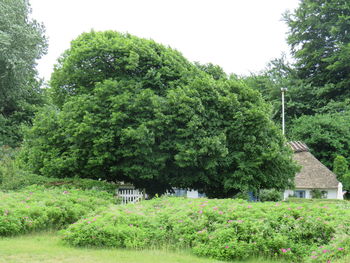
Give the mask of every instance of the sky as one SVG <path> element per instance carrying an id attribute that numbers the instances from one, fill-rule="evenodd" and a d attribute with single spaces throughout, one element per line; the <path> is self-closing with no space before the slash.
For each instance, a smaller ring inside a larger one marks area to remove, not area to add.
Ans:
<path id="1" fill-rule="evenodd" d="M 45 25 L 49 44 L 48 53 L 38 63 L 39 76 L 49 80 L 54 65 L 61 54 L 70 47 L 70 42 L 84 32 L 106 30 L 113 30 L 121 32 L 126 32 L 139 37 L 150 39 L 180 51 L 188 60 L 203 63 L 212 63 L 221 66 L 227 74 L 247 75 L 263 70 L 271 59 L 280 57 L 284 53 L 288 54 L 289 50 L 286 40 L 288 29 L 282 19 L 282 14 L 287 10 L 293 10 L 298 6 L 299 0 L 29 0 L 32 8 L 32 17 Z"/>

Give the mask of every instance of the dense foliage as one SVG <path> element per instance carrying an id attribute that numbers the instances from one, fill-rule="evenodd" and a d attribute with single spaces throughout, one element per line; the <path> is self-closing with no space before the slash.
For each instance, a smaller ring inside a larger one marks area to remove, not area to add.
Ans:
<path id="1" fill-rule="evenodd" d="M 142 202 L 136 205 L 123 206 L 110 209 L 98 215 L 83 219 L 62 232 L 63 238 L 67 243 L 77 246 L 101 246 L 125 248 L 157 248 L 166 246 L 172 248 L 191 248 L 195 254 L 225 260 L 244 259 L 252 257 L 282 258 L 289 262 L 325 262 L 344 255 L 350 247 L 350 241 L 347 235 L 350 230 L 350 223 L 348 215 L 348 206 L 346 202 L 338 202 L 270 203 L 250 203 L 243 201 L 198 199 L 166 198 Z"/>
<path id="2" fill-rule="evenodd" d="M 330 169 L 335 155 L 350 156 L 350 135 L 347 121 L 350 110 L 350 95 L 348 87 L 349 81 L 349 50 L 350 40 L 348 32 L 350 13 L 350 6 L 346 0 L 336 0 L 332 1 L 322 0 L 302 0 L 295 10 L 285 13 L 284 19 L 289 28 L 287 41 L 291 48 L 294 64 L 288 63 L 284 57 L 272 61 L 269 66 L 263 73 L 243 78 L 246 83 L 261 92 L 266 100 L 273 104 L 273 119 L 280 124 L 281 118 L 281 87 L 287 87 L 286 100 L 286 135 L 289 140 L 304 140 L 308 145 L 317 158 L 321 159 Z"/>
<path id="3" fill-rule="evenodd" d="M 44 27 L 30 17 L 30 8 L 27 0 L 2 0 L 0 3 L 0 106 L 0 145 L 8 144 L 13 146 L 18 144 L 22 141 L 22 136 L 20 127 L 22 123 L 26 123 L 30 122 L 34 114 L 36 106 L 43 103 L 42 90 L 39 88 L 40 84 L 36 78 L 37 74 L 35 68 L 36 62 L 46 51 L 46 40 L 44 36 Z"/>
<path id="4" fill-rule="evenodd" d="M 13 149 L 7 146 L 2 146 L 4 147 L 0 147 L 0 190 L 5 191 L 22 189 L 29 186 L 34 185 L 38 185 L 43 186 L 47 188 L 58 187 L 63 187 L 66 189 L 73 188 L 85 190 L 92 190 L 92 189 L 109 192 L 114 195 L 118 186 L 118 185 L 114 183 L 110 183 L 103 181 L 94 180 L 90 179 L 82 179 L 77 177 L 71 178 L 61 178 L 47 177 L 31 173 L 22 168 L 18 162 L 16 158 L 18 153 L 18 149 Z"/>
<path id="5" fill-rule="evenodd" d="M 84 33 L 72 42 L 71 47 L 60 57 L 52 75 L 50 83 L 52 90 L 52 96 L 55 103 L 60 107 L 73 96 L 80 95 L 93 95 L 97 83 L 101 83 L 107 80 L 113 80 L 118 81 L 120 86 L 143 90 L 151 90 L 158 95 L 165 95 L 166 91 L 173 88 L 187 84 L 194 76 L 199 69 L 186 60 L 179 52 L 166 47 L 150 40 L 143 39 L 127 34 L 121 34 L 113 31 L 97 32 L 93 32 L 88 33 Z M 117 92 L 119 87 L 115 87 Z"/>
<path id="6" fill-rule="evenodd" d="M 303 0 L 294 12 L 285 14 L 285 18 L 290 30 L 288 40 L 296 60 L 297 71 L 300 78 L 305 80 L 310 83 L 329 100 L 333 99 L 338 101 L 349 97 L 348 85 L 349 85 L 349 68 L 348 63 L 350 38 L 348 33 L 348 29 L 350 25 L 350 6 L 347 0 L 335 0 L 331 1 L 325 0 Z"/>
<path id="7" fill-rule="evenodd" d="M 105 192 L 90 190 L 84 190 L 59 188 L 45 189 L 44 187 L 32 186 L 21 191 L 15 192 L 0 192 L 0 236 L 7 236 L 42 230 L 58 229 L 73 223 L 84 216 L 100 211 L 114 203 L 114 199 L 112 195 Z"/>
<path id="8" fill-rule="evenodd" d="M 263 189 L 259 191 L 259 193 L 258 197 L 259 201 L 264 202 L 268 201 L 272 201 L 276 202 L 284 200 L 283 199 L 283 193 L 280 191 L 273 189 Z"/>
<path id="9" fill-rule="evenodd" d="M 172 187 L 192 188 L 204 192 L 209 196 L 231 196 L 239 191 L 273 187 L 280 189 L 290 187 L 296 168 L 291 160 L 291 154 L 285 146 L 279 130 L 270 119 L 270 109 L 264 102 L 259 93 L 247 87 L 237 80 L 224 78 L 216 67 L 208 75 L 204 68 L 212 69 L 212 66 L 196 66 L 190 63 L 178 52 L 151 41 L 110 31 L 85 33 L 72 42 L 72 46 L 62 57 L 52 76 L 52 93 L 59 107 L 46 107 L 35 119 L 33 128 L 28 131 L 22 157 L 31 171 L 45 176 L 64 177 L 76 176 L 87 178 L 130 182 L 140 189 L 145 188 L 149 194 L 161 193 Z"/>
<path id="10" fill-rule="evenodd" d="M 333 171 L 336 175 L 338 180 L 342 181 L 343 177 L 347 172 L 348 174 L 349 165 L 345 157 L 340 155 L 337 155 L 334 160 L 333 165 Z"/>
<path id="11" fill-rule="evenodd" d="M 349 113 L 335 113 L 333 114 L 318 114 L 311 116 L 306 115 L 294 120 L 291 128 L 290 129 L 290 138 L 303 141 L 311 148 L 311 152 L 324 164 L 329 167 L 332 167 L 333 161 L 337 154 L 345 156 L 349 156 L 350 152 L 350 125 L 349 127 L 350 117 Z"/>
<path id="12" fill-rule="evenodd" d="M 337 155 L 333 163 L 333 172 L 337 175 L 337 179 L 343 184 L 343 189 L 348 190 L 350 190 L 350 175 L 349 166 L 348 162 L 346 158 L 340 155 Z M 349 198 L 349 194 L 347 193 L 346 192 L 346 196 L 347 200 Z"/>

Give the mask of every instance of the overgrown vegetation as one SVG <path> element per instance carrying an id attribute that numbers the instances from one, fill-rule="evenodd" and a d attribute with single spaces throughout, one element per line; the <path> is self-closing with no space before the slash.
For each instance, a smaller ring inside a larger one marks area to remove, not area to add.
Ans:
<path id="1" fill-rule="evenodd" d="M 280 191 L 273 189 L 262 189 L 259 193 L 259 201 L 263 202 L 270 201 L 279 202 L 277 201 L 282 201 L 283 197 L 283 193 Z"/>
<path id="2" fill-rule="evenodd" d="M 111 208 L 102 213 L 84 219 L 62 231 L 63 238 L 67 243 L 77 246 L 86 246 L 132 248 L 136 249 L 165 247 L 178 248 L 191 248 L 194 254 L 225 260 L 245 259 L 258 256 L 267 258 L 282 259 L 292 262 L 324 262 L 343 256 L 350 248 L 350 239 L 348 235 L 350 229 L 349 204 L 344 201 L 309 202 L 305 203 L 292 202 L 286 203 L 251 203 L 244 201 L 235 201 L 231 199 L 221 200 L 170 198 L 163 198 L 143 202 L 139 204 Z"/>
<path id="3" fill-rule="evenodd" d="M 32 185 L 39 185 L 48 188 L 59 187 L 63 187 L 66 189 L 73 188 L 85 190 L 96 190 L 105 191 L 115 195 L 117 189 L 119 185 L 115 183 L 110 183 L 103 181 L 88 179 L 82 179 L 78 177 L 70 178 L 58 178 L 41 176 L 36 174 L 31 173 L 24 169 L 16 158 L 18 153 L 18 149 L 14 149 L 7 146 L 0 147 L 0 190 L 4 191 L 19 190 Z"/>
<path id="4" fill-rule="evenodd" d="M 190 63 L 179 52 L 149 40 L 111 31 L 83 33 L 60 58 L 52 76 L 50 91 L 46 94 L 36 76 L 35 61 L 45 53 L 46 45 L 43 26 L 30 18 L 30 8 L 27 0 L 4 0 L 0 4 L 0 145 L 19 146 L 22 140 L 22 125 L 28 124 L 22 149 L 0 147 L 0 204 L 0 236 L 9 236 L 50 229 L 68 228 L 61 232 L 66 243 L 77 246 L 111 247 L 141 249 L 155 248 L 188 249 L 197 255 L 225 260 L 239 260 L 258 257 L 296 262 L 330 262 L 343 257 L 350 251 L 350 212 L 348 203 L 331 200 L 299 200 L 291 198 L 286 202 L 270 203 L 282 199 L 279 190 L 291 187 L 297 168 L 292 162 L 291 152 L 285 145 L 285 138 L 272 120 L 280 122 L 280 88 L 287 87 L 287 139 L 303 140 L 324 164 L 331 168 L 334 157 L 334 170 L 345 189 L 350 190 L 350 176 L 348 162 L 350 155 L 350 111 L 349 72 L 350 38 L 348 33 L 350 10 L 347 0 L 302 0 L 297 10 L 285 14 L 284 18 L 290 29 L 288 40 L 296 64 L 289 64 L 283 59 L 275 59 L 263 74 L 240 79 L 227 75 L 218 65 Z M 266 203 L 251 203 L 241 200 L 162 198 L 126 206 L 114 206 L 116 185 L 97 180 L 132 182 L 137 188 L 146 188 L 151 196 L 175 187 L 197 189 L 211 197 L 247 196 L 249 191 L 260 192 L 259 198 Z M 314 198 L 322 198 L 322 191 L 315 189 L 311 192 Z M 273 111 L 264 99 L 272 104 Z M 40 106 L 32 125 L 32 119 Z"/>
<path id="5" fill-rule="evenodd" d="M 100 191 L 58 188 L 48 189 L 42 186 L 32 186 L 16 192 L 10 192 L 6 193 L 0 192 L 0 236 L 11 236 L 41 230 L 58 229 L 73 223 L 79 219 L 92 213 L 97 213 L 114 203 L 115 199 L 111 194 Z"/>

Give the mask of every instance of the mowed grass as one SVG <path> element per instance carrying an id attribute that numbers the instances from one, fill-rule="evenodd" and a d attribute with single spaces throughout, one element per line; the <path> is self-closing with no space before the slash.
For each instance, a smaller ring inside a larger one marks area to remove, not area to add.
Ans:
<path id="1" fill-rule="evenodd" d="M 75 248 L 63 245 L 56 233 L 40 233 L 16 237 L 0 238 L 0 262 L 3 263 L 19 262 L 28 263 L 40 262 L 41 263 L 113 263 L 199 263 L 222 263 L 224 262 L 212 259 L 200 258 L 193 255 L 186 251 L 171 252 L 164 250 L 144 250 L 140 251 L 120 249 L 101 249 L 79 248 Z M 277 261 L 265 260 L 249 260 L 244 263 L 268 263 L 273 262 L 277 263 Z"/>

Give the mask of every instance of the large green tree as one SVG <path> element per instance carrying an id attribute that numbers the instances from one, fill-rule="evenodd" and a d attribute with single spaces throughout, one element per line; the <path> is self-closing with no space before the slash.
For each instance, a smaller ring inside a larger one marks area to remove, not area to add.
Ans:
<path id="1" fill-rule="evenodd" d="M 334 113 L 318 114 L 311 116 L 303 116 L 295 120 L 294 121 L 290 131 L 290 136 L 292 139 L 304 141 L 312 150 L 312 152 L 322 163 L 331 168 L 334 159 L 337 155 L 350 156 L 350 114 L 347 112 L 343 112 L 339 113 Z"/>
<path id="2" fill-rule="evenodd" d="M 34 114 L 34 105 L 42 103 L 40 83 L 37 79 L 36 62 L 46 51 L 47 43 L 44 34 L 44 29 L 42 25 L 30 18 L 31 11 L 27 0 L 1 0 L 0 3 L 0 145 L 4 144 L 17 145 L 21 140 L 20 124 L 29 122 Z"/>
<path id="3" fill-rule="evenodd" d="M 349 97 L 350 93 L 348 88 L 349 84 L 350 74 L 349 60 L 350 56 L 350 36 L 349 32 L 350 24 L 350 3 L 346 0 L 302 0 L 299 6 L 294 12 L 286 13 L 285 18 L 290 30 L 288 38 L 288 42 L 291 47 L 296 63 L 297 72 L 299 77 L 319 90 L 317 92 L 323 99 L 339 101 Z"/>
<path id="4" fill-rule="evenodd" d="M 146 189 L 149 194 L 161 193 L 172 187 L 194 188 L 211 196 L 222 197 L 232 196 L 239 191 L 266 188 L 284 189 L 291 186 L 296 169 L 279 129 L 270 121 L 270 109 L 258 92 L 249 88 L 236 79 L 227 79 L 214 67 L 216 73 L 206 71 L 207 67 L 201 68 L 189 62 L 178 52 L 149 40 L 141 39 L 130 35 L 109 31 L 85 33 L 72 42 L 72 46 L 62 57 L 52 76 L 52 93 L 58 107 L 47 107 L 36 118 L 33 126 L 27 134 L 22 157 L 32 171 L 48 176 L 65 177 L 74 176 L 131 182 L 137 187 Z"/>

